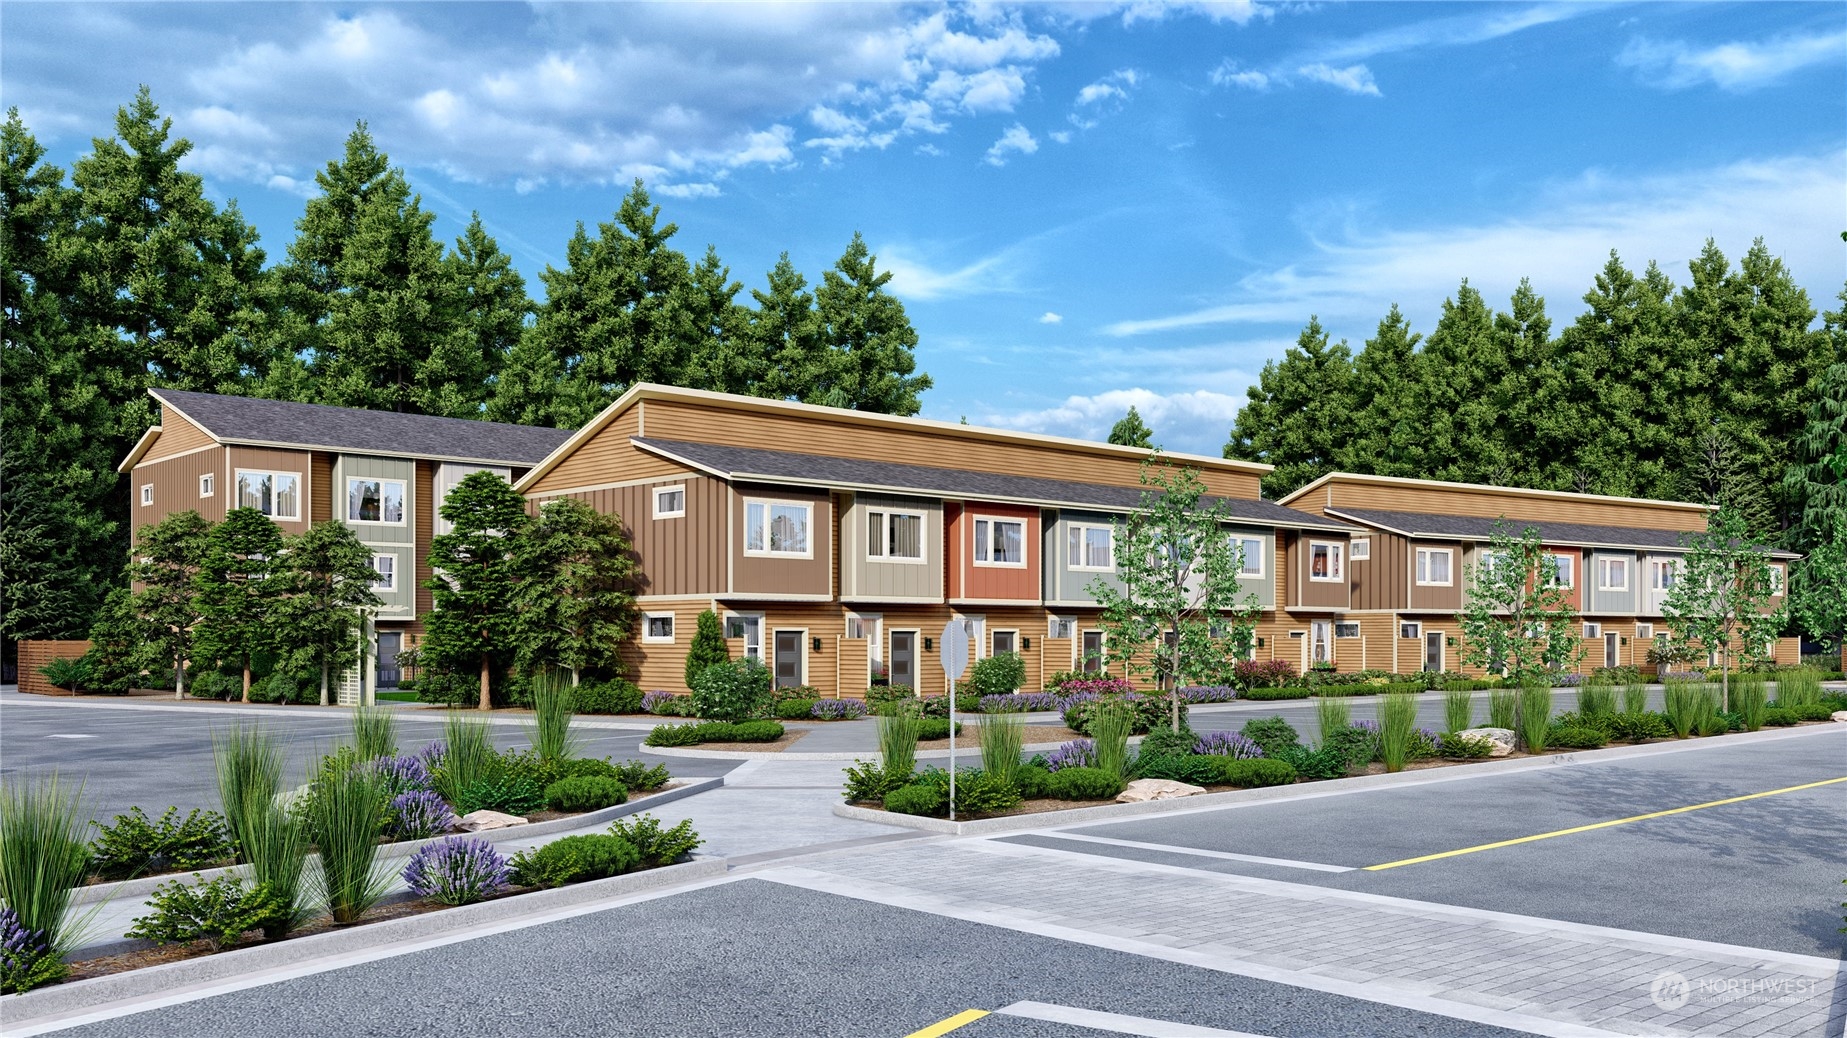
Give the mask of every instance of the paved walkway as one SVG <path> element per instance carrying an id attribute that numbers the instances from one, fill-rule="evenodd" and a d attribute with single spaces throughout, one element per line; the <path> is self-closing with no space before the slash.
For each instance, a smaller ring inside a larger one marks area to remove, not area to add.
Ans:
<path id="1" fill-rule="evenodd" d="M 778 882 L 1496 1025 L 1553 1035 L 1834 1035 L 1829 1010 L 1843 981 L 1840 964 L 1825 959 L 1231 875 L 975 839 L 914 843 L 822 858 L 763 872 L 760 877 Z"/>

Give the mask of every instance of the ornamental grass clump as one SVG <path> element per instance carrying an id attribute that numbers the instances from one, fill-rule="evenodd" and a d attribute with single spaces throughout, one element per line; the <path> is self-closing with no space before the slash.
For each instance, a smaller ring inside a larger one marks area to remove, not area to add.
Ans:
<path id="1" fill-rule="evenodd" d="M 1697 727 L 1702 712 L 1700 704 L 1706 698 L 1703 687 L 1690 682 L 1674 680 L 1667 682 L 1664 688 L 1664 712 L 1669 726 L 1678 738 L 1687 738 Z"/>
<path id="2" fill-rule="evenodd" d="M 1473 727 L 1473 693 L 1466 688 L 1446 690 L 1444 699 L 1445 717 L 1445 734 L 1451 734 Z"/>
<path id="3" fill-rule="evenodd" d="M 509 883 L 511 871 L 508 859 L 499 853 L 488 840 L 478 837 L 450 837 L 421 848 L 412 856 L 401 876 L 413 894 L 425 899 L 448 905 L 463 905 L 483 900 Z"/>
<path id="4" fill-rule="evenodd" d="M 1819 669 L 1806 666 L 1780 672 L 1777 676 L 1777 703 L 1780 708 L 1796 710 L 1819 705 L 1822 697 L 1822 688 Z"/>
<path id="5" fill-rule="evenodd" d="M 920 720 L 914 708 L 902 707 L 892 713 L 878 718 L 877 727 L 883 772 L 890 777 L 908 777 L 915 772 Z"/>
<path id="6" fill-rule="evenodd" d="M 1379 753 L 1389 773 L 1402 771 L 1412 749 L 1417 711 L 1417 701 L 1414 693 L 1389 693 L 1380 705 L 1381 715 L 1379 738 Z"/>
<path id="7" fill-rule="evenodd" d="M 1489 726 L 1514 731 L 1517 721 L 1519 692 L 1514 688 L 1498 688 L 1490 691 L 1489 716 Z"/>
<path id="8" fill-rule="evenodd" d="M 395 756 L 397 751 L 396 738 L 396 717 L 390 710 L 373 705 L 361 705 L 354 707 L 351 716 L 353 743 L 361 760 L 369 761 L 380 758 Z"/>
<path id="9" fill-rule="evenodd" d="M 980 741 L 983 773 L 1011 786 L 1015 772 L 1021 767 L 1021 755 L 1024 742 L 1024 722 L 1018 713 L 985 714 L 980 725 Z"/>
<path id="10" fill-rule="evenodd" d="M 452 712 L 445 721 L 444 748 L 440 764 L 433 769 L 432 779 L 435 790 L 451 803 L 457 803 L 465 790 L 494 778 L 499 769 L 499 757 L 489 741 L 488 727 L 485 723 L 460 712 Z"/>
<path id="11" fill-rule="evenodd" d="M 234 840 L 241 849 L 249 847 L 247 814 L 271 803 L 280 790 L 283 761 L 281 748 L 273 734 L 255 726 L 237 725 L 225 731 L 214 733 L 213 742 L 217 782 L 223 813 Z"/>
<path id="12" fill-rule="evenodd" d="M 27 978 L 32 969 L 50 970 L 55 981 L 65 975 L 61 965 L 38 965 L 31 948 L 41 947 L 56 961 L 80 943 L 84 920 L 73 920 L 71 912 L 75 889 L 82 884 L 88 868 L 87 817 L 81 806 L 82 787 L 62 783 L 54 772 L 48 776 L 13 779 L 0 794 L 0 901 L 16 915 L 15 939 L 24 943 L 20 954 L 31 960 L 19 976 Z"/>
<path id="13" fill-rule="evenodd" d="M 1129 762 L 1127 742 L 1133 722 L 1128 708 L 1118 703 L 1107 703 L 1100 705 L 1091 722 L 1091 734 L 1095 743 L 1096 767 L 1126 779 Z"/>
<path id="14" fill-rule="evenodd" d="M 1634 716 L 1644 714 L 1647 708 L 1647 684 L 1639 679 L 1626 682 L 1622 690 L 1622 712 L 1627 715 Z"/>
<path id="15" fill-rule="evenodd" d="M 548 670 L 537 676 L 533 684 L 534 722 L 528 727 L 531 746 L 540 759 L 546 761 L 560 761 L 572 759 L 580 751 L 580 741 L 571 728 L 576 707 L 574 691 L 562 675 L 554 670 Z"/>
<path id="16" fill-rule="evenodd" d="M 377 836 L 383 827 L 388 804 L 377 776 L 358 768 L 341 770 L 320 779 L 308 814 L 309 832 L 318 849 L 319 877 L 318 892 L 329 916 L 339 925 L 354 923 L 382 899 L 391 886 L 391 871 L 379 863 Z"/>
<path id="17" fill-rule="evenodd" d="M 1551 688 L 1541 685 L 1530 685 L 1521 689 L 1518 694 L 1519 740 L 1528 753 L 1542 752 L 1548 744 L 1552 705 Z"/>
<path id="18" fill-rule="evenodd" d="M 1317 716 L 1319 744 L 1324 746 L 1338 733 L 1349 727 L 1351 723 L 1351 710 L 1349 702 L 1343 698 L 1328 697 L 1324 695 L 1317 700 Z"/>
<path id="19" fill-rule="evenodd" d="M 1582 717 L 1596 717 L 1616 714 L 1616 692 L 1613 686 L 1604 682 L 1594 682 L 1583 686 L 1578 690 L 1576 712 Z"/>
<path id="20" fill-rule="evenodd" d="M 275 900 L 277 910 L 265 919 L 263 926 L 265 936 L 270 939 L 282 938 L 306 916 L 306 900 L 303 885 L 309 848 L 309 837 L 303 825 L 271 797 L 246 804 L 242 812 L 245 828 L 241 846 L 245 877 Z"/>
<path id="21" fill-rule="evenodd" d="M 1740 676 L 1731 693 L 1731 704 L 1746 731 L 1758 731 L 1762 727 L 1767 705 L 1767 693 L 1764 675 L 1756 673 L 1747 673 Z"/>

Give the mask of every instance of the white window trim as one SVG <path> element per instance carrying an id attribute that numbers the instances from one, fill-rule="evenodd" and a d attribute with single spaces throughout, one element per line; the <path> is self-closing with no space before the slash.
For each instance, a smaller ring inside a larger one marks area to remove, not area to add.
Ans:
<path id="1" fill-rule="evenodd" d="M 652 518 L 657 520 L 684 517 L 686 513 L 686 486 L 681 484 L 652 488 L 651 495 Z M 662 495 L 678 492 L 680 496 L 680 508 L 676 510 L 663 510 L 661 503 Z"/>
<path id="2" fill-rule="evenodd" d="M 392 560 L 391 573 L 388 583 L 384 584 L 373 582 L 372 591 L 394 593 L 398 590 L 397 570 L 397 557 L 395 553 L 374 553 L 371 560 L 375 574 L 378 570 L 377 564 L 378 560 L 388 558 Z"/>
<path id="3" fill-rule="evenodd" d="M 749 557 L 792 559 L 813 559 L 816 529 L 814 521 L 815 502 L 785 499 L 765 498 L 746 498 L 744 504 L 744 520 L 742 533 L 744 538 L 744 554 Z M 806 516 L 805 552 L 770 551 L 770 525 L 773 519 L 772 508 L 778 505 L 802 508 Z M 749 546 L 749 510 L 752 505 L 761 505 L 765 509 L 764 532 L 764 548 L 752 550 Z"/>
<path id="4" fill-rule="evenodd" d="M 986 646 L 988 656 L 994 656 L 994 640 L 997 635 L 1006 634 L 1011 635 L 1014 648 L 1010 651 L 1015 654 L 1021 653 L 1019 630 L 1014 628 L 992 628 L 987 631 Z"/>
<path id="5" fill-rule="evenodd" d="M 1346 556 L 1344 542 L 1309 540 L 1306 554 L 1307 578 L 1310 582 L 1333 583 L 1341 583 L 1346 581 L 1345 566 Z M 1313 562 L 1316 547 L 1325 547 L 1330 549 L 1330 560 L 1335 563 L 1330 569 L 1330 576 L 1315 576 Z"/>
<path id="6" fill-rule="evenodd" d="M 970 556 L 972 564 L 977 567 L 992 568 L 1024 569 L 1027 565 L 1026 556 L 1029 550 L 1029 533 L 1027 521 L 1021 518 L 993 515 L 978 515 L 970 515 L 970 527 L 973 544 Z M 997 562 L 980 558 L 981 537 L 980 532 L 982 523 L 996 524 L 1005 523 L 1017 525 L 1021 528 L 1020 544 L 1022 559 L 1018 562 Z"/>
<path id="7" fill-rule="evenodd" d="M 346 479 L 346 509 L 348 513 L 345 521 L 348 525 L 404 528 L 409 519 L 409 483 L 405 480 L 381 477 L 348 475 Z M 352 489 L 351 484 L 356 481 L 380 483 L 380 506 L 382 511 L 384 504 L 384 485 L 389 484 L 397 484 L 400 489 L 400 499 L 404 518 L 397 521 L 356 519 L 351 516 L 352 500 Z"/>
<path id="8" fill-rule="evenodd" d="M 1650 559 L 1650 591 L 1660 593 L 1665 593 L 1671 590 L 1672 585 L 1678 578 L 1678 559 Z M 1673 578 L 1665 582 L 1661 582 L 1658 578 L 1665 574 Z"/>
<path id="9" fill-rule="evenodd" d="M 1597 639 L 1602 636 L 1602 632 L 1600 623 L 1594 622 L 1584 622 L 1582 636 L 1586 639 Z"/>
<path id="10" fill-rule="evenodd" d="M 1770 576 L 1770 595 L 1777 596 L 1784 594 L 1786 573 L 1784 565 L 1778 564 L 1769 564 L 1767 568 Z"/>
<path id="11" fill-rule="evenodd" d="M 1337 640 L 1344 639 L 1356 639 L 1361 637 L 1360 626 L 1357 621 L 1336 621 L 1334 625 L 1334 636 Z M 1348 634 L 1341 633 L 1344 628 L 1350 629 L 1352 633 Z"/>
<path id="12" fill-rule="evenodd" d="M 1445 587 L 1454 586 L 1455 570 L 1455 548 L 1441 548 L 1419 547 L 1416 551 L 1416 566 L 1415 583 L 1419 586 L 1438 586 Z M 1438 554 L 1445 555 L 1448 578 L 1440 581 L 1425 579 L 1431 567 L 1427 563 L 1428 559 Z"/>
<path id="13" fill-rule="evenodd" d="M 1066 615 L 1053 615 L 1048 617 L 1047 634 L 1047 639 L 1066 639 L 1077 638 L 1076 617 Z M 1061 635 L 1056 633 L 1062 624 L 1067 633 Z"/>
<path id="14" fill-rule="evenodd" d="M 724 632 L 727 640 L 735 640 L 741 643 L 740 656 L 749 656 L 750 641 L 748 634 L 742 632 L 734 638 L 730 633 L 730 625 L 733 620 L 746 621 L 755 619 L 757 634 L 756 644 L 757 652 L 755 658 L 762 662 L 763 654 L 763 634 L 765 627 L 765 614 L 758 612 L 726 612 L 724 620 Z"/>
<path id="15" fill-rule="evenodd" d="M 866 560 L 883 564 L 916 565 L 926 565 L 928 561 L 928 515 L 923 512 L 883 507 L 871 507 L 866 509 L 868 521 L 874 514 L 881 517 L 885 553 L 873 555 L 871 543 L 866 544 Z M 919 555 L 915 557 L 895 556 L 890 553 L 891 530 L 890 523 L 893 516 L 903 516 L 917 519 L 919 526 Z"/>
<path id="16" fill-rule="evenodd" d="M 676 614 L 670 611 L 666 612 L 650 611 L 643 613 L 642 636 L 641 641 L 645 644 L 671 644 L 675 642 L 677 634 L 677 623 Z M 652 635 L 650 631 L 652 621 L 663 617 L 668 619 L 673 633 L 664 637 Z"/>
<path id="17" fill-rule="evenodd" d="M 238 468 L 233 470 L 233 492 L 235 496 L 237 477 L 245 475 L 266 475 L 272 477 L 272 505 L 275 499 L 274 477 L 291 476 L 297 481 L 298 499 L 307 497 L 308 489 L 306 482 L 299 471 Z M 300 521 L 301 517 L 299 512 L 288 515 L 273 512 L 268 515 L 272 520 L 289 521 Z M 231 507 L 243 507 L 234 502 Z M 376 525 L 403 525 L 401 524 L 372 524 Z"/>
<path id="18" fill-rule="evenodd" d="M 1366 537 L 1351 539 L 1350 544 L 1349 562 L 1370 561 L 1370 551 L 1371 537 Z"/>
<path id="19" fill-rule="evenodd" d="M 140 490 L 140 502 L 141 506 L 151 506 L 154 502 L 154 484 L 150 483 L 141 485 Z"/>
<path id="20" fill-rule="evenodd" d="M 1240 534 L 1232 534 L 1230 538 L 1241 545 L 1247 541 L 1255 543 L 1258 547 L 1254 557 L 1258 568 L 1254 573 L 1242 567 L 1238 573 L 1238 579 L 1250 579 L 1255 580 L 1264 579 L 1267 573 L 1265 554 L 1265 543 L 1261 537 L 1251 537 Z M 1251 560 L 1250 554 L 1246 551 L 1244 561 L 1247 565 Z"/>
<path id="21" fill-rule="evenodd" d="M 1624 557 L 1612 556 L 1603 556 L 1596 559 L 1597 569 L 1598 591 L 1626 592 L 1630 590 L 1628 577 L 1631 560 Z M 1621 564 L 1623 581 L 1620 585 L 1608 582 L 1608 576 L 1614 564 Z"/>
<path id="22" fill-rule="evenodd" d="M 1423 633 L 1421 621 L 1399 621 L 1399 635 L 1401 639 L 1421 641 Z M 1413 633 L 1405 634 L 1407 628 L 1411 629 Z"/>
<path id="23" fill-rule="evenodd" d="M 203 499 L 215 496 L 215 473 L 205 473 L 199 476 L 199 497 Z"/>
<path id="24" fill-rule="evenodd" d="M 1648 622 L 1638 622 L 1636 625 L 1636 632 L 1635 637 L 1639 640 L 1650 640 L 1654 637 L 1653 624 Z"/>
<path id="25" fill-rule="evenodd" d="M 1567 563 L 1570 570 L 1570 578 L 1558 581 L 1557 586 L 1567 589 L 1576 589 L 1577 569 L 1576 563 L 1578 556 L 1566 553 L 1550 552 L 1546 554 L 1554 561 L 1554 571 L 1556 576 L 1558 561 L 1563 561 Z"/>
<path id="26" fill-rule="evenodd" d="M 1114 572 L 1116 568 L 1114 561 L 1114 526 L 1083 522 L 1073 522 L 1068 524 L 1064 547 L 1066 554 L 1067 569 L 1076 572 Z M 1078 533 L 1080 545 L 1087 548 L 1085 533 L 1091 530 L 1101 530 L 1108 536 L 1110 562 L 1104 566 L 1089 566 L 1072 562 L 1069 557 L 1071 533 Z"/>

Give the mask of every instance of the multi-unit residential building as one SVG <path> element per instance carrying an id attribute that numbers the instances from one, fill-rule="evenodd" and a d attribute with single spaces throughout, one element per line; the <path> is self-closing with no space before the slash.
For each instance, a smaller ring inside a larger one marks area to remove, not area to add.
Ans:
<path id="1" fill-rule="evenodd" d="M 683 663 L 698 613 L 709 608 L 721 615 L 734 655 L 756 656 L 772 667 L 779 685 L 812 685 L 826 694 L 861 695 L 874 680 L 941 692 L 946 682 L 936 643 L 950 619 L 972 620 L 974 657 L 1016 651 L 1026 662 L 1029 683 L 1058 671 L 1092 666 L 1104 643 L 1091 582 L 1116 580 L 1112 523 L 1141 502 L 1145 449 L 653 385 L 638 384 L 515 484 L 535 504 L 571 495 L 625 521 L 643 572 L 640 629 L 631 649 L 638 682 L 648 688 L 683 688 Z M 1168 454 L 1168 461 L 1191 467 L 1228 516 L 1227 535 L 1241 540 L 1246 560 L 1240 583 L 1262 608 L 1258 654 L 1308 661 L 1306 641 L 1291 635 L 1340 616 L 1351 604 L 1344 566 L 1355 524 L 1259 499 L 1259 479 L 1270 467 L 1226 459 Z"/>
<path id="2" fill-rule="evenodd" d="M 372 551 L 381 606 L 371 618 L 375 651 L 364 672 L 349 673 L 341 686 L 342 699 L 350 699 L 365 683 L 396 684 L 398 652 L 413 645 L 431 603 L 428 588 L 430 538 L 448 531 L 437 510 L 447 493 L 467 474 L 487 469 L 515 481 L 569 438 L 568 431 L 465 420 L 153 388 L 161 413 L 160 424 L 148 429 L 118 468 L 128 476 L 133 534 L 173 513 L 194 510 L 215 523 L 234 507 L 254 507 L 268 515 L 287 533 L 300 533 L 314 523 L 336 520 L 347 524 Z"/>
<path id="3" fill-rule="evenodd" d="M 1348 562 L 1349 603 L 1329 633 L 1316 624 L 1310 635 L 1316 659 L 1333 659 L 1340 670 L 1368 666 L 1402 672 L 1475 669 L 1461 666 L 1458 613 L 1468 603 L 1468 577 L 1488 548 L 1497 521 L 1505 519 L 1517 534 L 1526 527 L 1535 528 L 1581 621 L 1585 670 L 1628 665 L 1646 669 L 1648 647 L 1669 636 L 1661 607 L 1679 574 L 1686 534 L 1706 530 L 1709 505 L 1342 473 L 1321 477 L 1283 499 L 1283 504 L 1363 528 L 1351 541 Z M 1778 663 L 1799 663 L 1799 640 L 1785 637 L 1773 647 Z M 1784 588 L 1792 553 L 1771 553 L 1773 587 Z"/>

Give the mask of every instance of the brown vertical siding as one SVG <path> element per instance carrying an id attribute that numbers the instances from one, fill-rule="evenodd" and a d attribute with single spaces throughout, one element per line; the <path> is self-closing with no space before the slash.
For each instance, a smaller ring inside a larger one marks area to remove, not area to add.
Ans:
<path id="1" fill-rule="evenodd" d="M 834 552 L 833 531 L 836 524 L 828 494 L 779 488 L 733 488 L 731 492 L 731 506 L 738 520 L 730 550 L 734 576 L 732 594 L 801 595 L 827 595 L 831 593 L 832 556 Z M 747 498 L 811 503 L 813 507 L 810 522 L 811 558 L 774 558 L 744 554 L 745 524 Z"/>
<path id="2" fill-rule="evenodd" d="M 212 448 L 158 461 L 142 461 L 131 470 L 128 481 L 129 509 L 133 539 L 138 540 L 141 528 L 161 521 L 171 514 L 194 510 L 208 521 L 215 522 L 222 520 L 229 500 L 234 496 L 224 465 L 225 447 Z M 199 497 L 199 478 L 207 473 L 214 476 L 214 495 L 208 498 Z M 148 506 L 141 505 L 140 487 L 151 483 L 154 488 L 154 502 Z"/>
<path id="3" fill-rule="evenodd" d="M 164 409 L 159 435 L 143 456 L 142 461 L 156 461 L 210 445 L 216 442 L 205 430 L 170 409 Z"/>
<path id="4" fill-rule="evenodd" d="M 301 533 L 309 527 L 312 514 L 312 503 L 316 495 L 328 493 L 315 478 L 312 454 L 306 450 L 289 450 L 233 446 L 229 447 L 228 472 L 219 480 L 226 485 L 219 493 L 228 495 L 226 507 L 234 507 L 236 469 L 252 469 L 299 473 L 303 481 L 303 514 L 299 520 L 276 520 L 278 526 L 288 533 Z"/>
<path id="5" fill-rule="evenodd" d="M 620 519 L 634 549 L 645 582 L 640 593 L 647 595 L 681 595 L 714 594 L 724 591 L 727 492 L 724 482 L 698 474 L 651 483 L 579 492 L 568 495 L 588 503 L 602 513 Z M 653 490 L 659 486 L 684 485 L 686 489 L 686 515 L 677 518 L 653 519 Z"/>
<path id="6" fill-rule="evenodd" d="M 1408 607 L 1413 610 L 1434 610 L 1452 612 L 1461 610 L 1463 595 L 1463 566 L 1465 554 L 1462 544 L 1424 541 L 1406 543 L 1403 556 L 1406 565 L 1405 578 L 1408 589 Z M 1451 550 L 1451 585 L 1421 586 L 1415 583 L 1416 550 L 1420 547 Z"/>
<path id="7" fill-rule="evenodd" d="M 1406 538 L 1373 529 L 1368 535 L 1372 542 L 1372 558 L 1361 562 L 1348 561 L 1353 591 L 1352 608 L 1358 610 L 1372 610 L 1402 608 L 1408 598 L 1412 563 Z"/>
<path id="8" fill-rule="evenodd" d="M 1325 540 L 1346 545 L 1346 536 L 1321 537 L 1311 534 L 1304 534 L 1296 538 L 1296 552 L 1291 577 L 1296 583 L 1298 591 L 1293 604 L 1302 608 L 1347 609 L 1350 603 L 1349 587 L 1347 581 L 1318 581 L 1308 579 L 1312 555 L 1310 541 Z M 1343 564 L 1347 574 L 1351 575 L 1351 560 L 1345 557 L 1343 546 Z"/>
<path id="9" fill-rule="evenodd" d="M 313 490 L 310 506 L 310 522 L 317 523 L 331 521 L 336 513 L 336 494 L 333 485 L 334 456 L 329 452 L 316 451 L 311 454 L 310 468 L 312 473 L 310 483 Z M 418 497 L 419 507 L 422 499 Z"/>
<path id="10" fill-rule="evenodd" d="M 432 520 L 436 510 L 441 504 L 434 499 L 434 485 L 437 463 L 420 459 L 415 466 L 413 496 L 413 529 L 416 589 L 415 614 L 419 617 L 427 615 L 433 608 L 433 595 L 426 585 L 433 575 L 430 558 L 433 529 Z"/>

